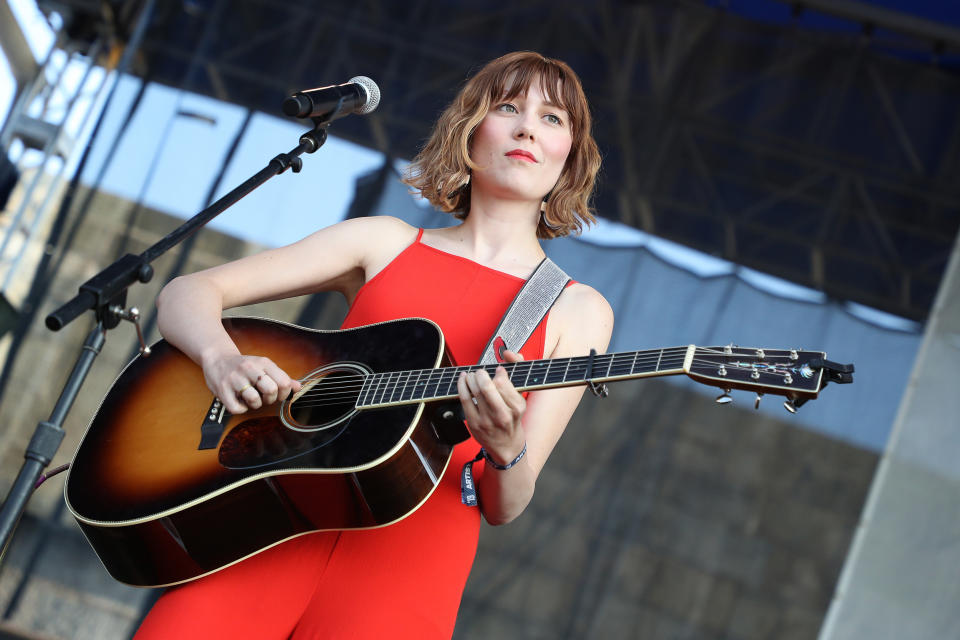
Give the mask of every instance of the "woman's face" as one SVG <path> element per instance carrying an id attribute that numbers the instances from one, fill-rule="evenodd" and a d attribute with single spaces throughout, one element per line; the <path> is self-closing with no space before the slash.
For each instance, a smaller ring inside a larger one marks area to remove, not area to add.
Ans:
<path id="1" fill-rule="evenodd" d="M 538 83 L 533 83 L 525 95 L 494 103 L 491 109 L 474 132 L 470 147 L 471 158 L 480 168 L 472 172 L 472 189 L 476 197 L 478 190 L 491 196 L 514 200 L 527 200 L 538 203 L 554 188 L 561 174 L 572 145 L 572 137 L 568 114 L 558 105 L 550 103 Z"/>

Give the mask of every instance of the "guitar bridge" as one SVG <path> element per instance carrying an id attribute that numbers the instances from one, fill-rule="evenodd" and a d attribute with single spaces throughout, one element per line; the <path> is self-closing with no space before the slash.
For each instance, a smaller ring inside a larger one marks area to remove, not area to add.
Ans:
<path id="1" fill-rule="evenodd" d="M 215 396 L 201 426 L 201 437 L 198 450 L 202 450 L 213 449 L 217 447 L 224 430 L 224 426 L 226 422 L 232 416 L 226 410 L 224 404 Z"/>

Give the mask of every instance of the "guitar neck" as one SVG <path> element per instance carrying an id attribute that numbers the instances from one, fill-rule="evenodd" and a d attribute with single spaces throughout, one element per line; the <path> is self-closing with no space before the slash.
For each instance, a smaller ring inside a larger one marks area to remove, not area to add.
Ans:
<path id="1" fill-rule="evenodd" d="M 356 405 L 358 409 L 371 409 L 430 401 L 447 400 L 457 397 L 457 383 L 461 373 L 483 369 L 492 377 L 499 366 L 504 367 L 513 385 L 520 391 L 527 391 L 607 382 L 637 378 L 684 374 L 696 347 L 690 346 L 610 353 L 566 358 L 544 359 L 508 363 L 400 371 L 370 374 L 365 380 Z"/>

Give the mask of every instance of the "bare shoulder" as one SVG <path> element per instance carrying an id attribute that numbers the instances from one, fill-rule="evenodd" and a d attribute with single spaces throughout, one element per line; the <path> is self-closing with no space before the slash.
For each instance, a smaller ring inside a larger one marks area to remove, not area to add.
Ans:
<path id="1" fill-rule="evenodd" d="M 373 216 L 348 219 L 316 232 L 307 238 L 325 242 L 333 240 L 376 250 L 382 248 L 388 248 L 397 244 L 407 245 L 416 237 L 417 229 L 397 218 L 389 216 Z"/>
<path id="2" fill-rule="evenodd" d="M 376 231 L 386 235 L 393 235 L 416 234 L 418 230 L 401 219 L 391 216 L 371 216 L 367 217 L 354 218 L 346 221 L 343 224 L 350 224 L 359 229 L 370 231 Z"/>
<path id="3" fill-rule="evenodd" d="M 418 229 L 397 218 L 389 216 L 376 216 L 367 218 L 360 218 L 344 222 L 353 223 L 350 230 L 355 242 L 359 242 L 362 247 L 364 257 L 362 265 L 368 280 L 381 270 L 416 239 L 418 233 Z"/>
<path id="4" fill-rule="evenodd" d="M 551 323 L 556 322 L 556 344 L 551 357 L 584 353 L 593 348 L 600 352 L 605 351 L 609 343 L 614 323 L 613 309 L 603 295 L 595 289 L 582 283 L 574 283 L 566 288 L 557 301 L 551 311 Z"/>

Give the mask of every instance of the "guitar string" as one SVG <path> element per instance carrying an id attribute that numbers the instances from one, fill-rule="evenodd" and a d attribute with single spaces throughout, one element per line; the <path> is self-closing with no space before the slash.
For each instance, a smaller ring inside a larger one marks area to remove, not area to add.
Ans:
<path id="1" fill-rule="evenodd" d="M 391 375 L 398 372 L 384 372 L 373 374 L 355 374 L 340 376 L 324 385 L 323 389 L 327 391 L 339 389 L 356 389 L 358 384 L 363 385 L 373 376 L 380 376 L 383 378 L 374 383 L 378 386 L 399 385 L 402 374 L 408 374 L 402 384 L 405 388 L 411 380 L 416 380 L 415 386 L 439 384 L 443 382 L 443 378 L 449 375 L 451 385 L 458 377 L 460 372 L 476 370 L 474 367 L 411 370 L 400 372 L 394 380 Z M 635 361 L 625 359 L 621 362 L 600 363 L 600 368 L 607 370 L 602 377 L 612 377 L 632 374 L 638 369 L 655 362 L 653 358 Z M 563 379 L 549 382 L 559 382 L 587 380 L 578 376 L 585 373 L 587 362 L 583 363 L 572 363 L 565 367 Z M 684 361 L 672 355 L 665 358 L 656 358 L 661 366 L 652 371 L 675 368 Z M 525 384 L 533 370 L 531 366 L 527 371 L 515 366 L 509 373 L 512 378 L 515 374 L 518 379 L 526 375 Z M 541 376 L 546 382 L 552 372 L 545 368 Z M 323 375 L 303 380 L 323 379 Z M 711 364 L 706 362 L 694 360 L 698 364 Z M 427 379 L 421 380 L 423 373 L 427 373 Z M 487 365 L 488 373 L 493 373 L 489 369 L 492 365 Z M 575 374 L 571 379 L 570 373 Z"/>
<path id="2" fill-rule="evenodd" d="M 437 391 L 444 382 L 444 376 L 457 369 L 473 370 L 469 368 L 459 368 L 412 370 L 401 385 L 395 384 L 401 380 L 391 381 L 388 374 L 372 374 L 376 375 L 387 375 L 384 379 L 375 383 L 377 388 L 371 391 L 372 397 L 381 396 L 380 402 L 391 384 L 394 388 L 390 395 L 391 402 L 400 388 L 401 400 L 410 400 L 410 396 L 403 398 L 406 389 L 413 389 L 415 396 L 418 386 L 422 391 L 431 386 Z M 338 377 L 339 384 L 328 384 L 314 391 L 309 391 L 296 400 L 302 406 L 310 406 L 302 401 L 307 398 L 330 400 L 357 396 L 370 375 L 356 375 Z M 637 368 L 637 364 L 644 365 L 650 362 L 633 363 L 631 359 L 631 370 L 621 370 L 627 363 L 609 362 L 608 372 L 603 377 L 630 375 Z M 724 363 L 728 368 L 737 371 L 754 371 L 758 369 L 754 363 Z M 768 375 L 779 375 L 784 376 L 788 373 L 776 368 L 771 369 L 774 365 L 765 366 L 761 363 L 759 370 Z M 571 369 L 575 376 L 573 380 L 580 382 L 579 374 L 586 372 L 580 368 L 581 362 L 567 369 L 565 373 L 569 376 Z M 661 360 L 662 369 L 674 368 L 682 362 L 674 356 L 665 362 Z M 694 358 L 694 364 L 716 366 L 716 362 Z M 451 384 L 457 376 L 455 372 L 446 385 L 452 394 Z M 417 383 L 412 387 L 408 387 L 408 383 L 416 373 Z M 426 371 L 428 374 L 426 380 L 419 380 Z M 346 378 L 352 378 L 356 381 L 342 381 Z M 545 377 L 544 382 L 554 384 Z M 572 379 L 565 376 L 564 381 Z M 379 391 L 382 385 L 384 392 Z M 519 371 L 521 376 L 525 372 Z M 627 356 L 622 356 L 625 361 Z M 671 360 L 676 359 L 676 364 Z"/>
<path id="3" fill-rule="evenodd" d="M 327 386 L 304 394 L 295 401 L 296 406 L 301 408 L 326 405 L 355 403 L 364 387 L 364 382 Z M 401 390 L 396 384 L 391 392 L 389 389 L 390 382 L 385 382 L 382 394 L 379 388 L 371 391 L 373 402 L 369 404 L 382 404 L 385 400 L 384 396 L 389 392 L 389 397 L 385 403 L 410 401 L 415 402 L 424 400 L 426 395 L 416 399 L 417 391 L 424 391 L 430 387 L 434 387 L 434 393 L 427 395 L 436 396 L 444 382 L 443 373 L 437 378 L 432 372 L 425 381 L 418 381 L 412 388 L 404 384 Z M 744 366 L 727 363 L 728 369 L 753 372 L 756 368 L 752 366 Z M 449 393 L 439 395 L 452 396 L 457 395 L 452 387 L 453 379 L 446 382 Z M 787 372 L 776 370 L 764 370 L 764 374 L 786 376 Z M 630 374 L 612 371 L 603 377 Z M 573 378 L 577 382 L 587 382 L 587 379 Z M 702 362 L 699 363 L 715 366 L 715 362 Z M 409 395 L 405 394 L 408 390 L 413 391 Z M 443 370 L 422 370 L 435 372 Z M 676 368 L 673 366 L 666 366 L 663 368 Z M 545 380 L 545 384 L 555 384 Z M 400 397 L 396 398 L 398 390 Z M 679 360 L 676 364 L 682 364 Z M 563 381 L 572 380 L 568 378 Z"/>
<path id="4" fill-rule="evenodd" d="M 498 365 L 487 365 L 483 367 L 449 367 L 434 369 L 419 369 L 394 372 L 381 372 L 370 374 L 359 374 L 339 375 L 325 385 L 325 389 L 356 385 L 356 381 L 365 382 L 371 377 L 378 376 L 383 377 L 376 384 L 396 384 L 406 374 L 405 386 L 411 379 L 422 377 L 424 373 L 428 373 L 426 384 L 431 384 L 435 376 L 443 376 L 454 372 L 450 378 L 456 378 L 460 372 L 485 368 L 490 374 Z M 593 367 L 607 370 L 603 377 L 633 374 L 634 370 L 656 361 L 662 365 L 653 370 L 674 368 L 685 359 L 676 355 L 656 358 L 652 356 L 634 360 L 628 354 L 618 355 L 609 362 L 597 361 Z M 746 370 L 759 369 L 768 373 L 788 373 L 777 368 L 792 362 L 784 363 L 719 363 L 736 370 Z M 535 368 L 531 365 L 526 372 L 522 368 L 522 364 L 563 361 L 558 360 L 524 361 L 507 364 L 512 378 L 516 373 L 521 378 L 525 373 L 528 377 Z M 589 362 L 574 362 L 573 358 L 564 371 L 568 375 L 572 372 L 578 374 Z M 694 357 L 692 363 L 703 366 L 718 366 L 716 362 Z M 300 382 L 307 383 L 335 375 L 335 373 L 304 378 Z M 550 375 L 549 364 L 543 373 Z M 621 370 L 629 364 L 629 371 Z M 394 374 L 398 374 L 396 379 L 390 379 Z M 425 383 L 418 379 L 417 385 Z"/>
<path id="5" fill-rule="evenodd" d="M 630 359 L 633 367 L 648 364 L 656 359 L 663 362 L 678 357 L 685 356 L 685 353 L 668 355 L 665 351 L 686 351 L 686 347 L 664 350 L 664 354 L 650 354 L 639 358 L 632 352 L 620 352 L 613 354 L 601 354 L 593 365 L 600 368 L 607 367 L 611 370 L 616 366 L 622 366 L 626 364 L 623 360 Z M 483 367 L 475 366 L 465 367 L 448 367 L 436 369 L 427 369 L 407 370 L 396 372 L 380 372 L 372 374 L 358 374 L 338 375 L 336 379 L 338 383 L 345 382 L 349 384 L 351 380 L 361 380 L 365 382 L 370 376 L 390 376 L 394 374 L 402 375 L 407 374 L 407 382 L 416 375 L 420 377 L 425 372 L 439 373 L 443 375 L 451 371 L 456 371 L 454 378 L 462 371 L 472 371 L 485 367 L 489 372 L 498 365 L 487 365 Z M 511 376 L 524 364 L 529 364 L 531 372 L 534 366 L 545 366 L 541 363 L 561 362 L 565 359 L 543 359 L 534 361 L 522 361 L 505 365 L 509 368 L 512 364 Z M 582 356 L 569 359 L 568 370 L 589 363 L 589 356 Z M 334 374 L 324 372 L 317 375 L 303 378 L 300 382 L 305 384 Z M 730 367 L 752 369 L 757 364 L 763 369 L 765 362 L 757 362 L 745 367 L 737 363 L 720 363 Z M 719 363 L 694 357 L 692 363 L 706 366 L 715 366 Z M 386 379 L 376 384 L 393 382 Z M 613 356 L 609 362 L 605 362 L 608 356 Z M 325 388 L 336 386 L 328 383 Z M 782 364 L 792 364 L 792 360 Z M 780 363 L 774 363 L 767 366 L 774 366 Z M 788 356 L 778 356 L 784 358 Z M 521 369 L 520 374 L 524 373 Z"/>
<path id="6" fill-rule="evenodd" d="M 407 374 L 411 377 L 416 374 L 422 375 L 423 372 L 441 373 L 445 374 L 455 370 L 454 378 L 461 372 L 473 371 L 483 368 L 489 371 L 501 365 L 477 365 L 431 369 L 422 369 L 406 370 L 395 372 L 379 372 L 372 374 L 350 374 L 338 376 L 336 380 L 367 379 L 372 375 L 388 376 L 395 374 Z M 562 362 L 566 359 L 547 359 L 532 361 L 522 361 L 514 363 L 507 363 L 503 366 L 511 369 L 511 373 L 517 373 L 517 368 L 522 370 L 518 373 L 523 374 L 522 365 L 529 365 L 531 372 L 535 367 L 544 367 L 548 368 L 554 365 L 545 363 L 551 363 Z M 616 354 L 609 367 L 622 366 L 626 362 L 616 362 L 618 357 L 631 362 L 634 366 L 654 362 L 661 358 L 657 356 L 646 356 L 642 359 L 634 359 L 633 354 Z M 589 362 L 589 357 L 569 358 L 568 370 L 573 370 L 581 365 L 586 366 Z M 302 384 L 331 375 L 326 373 L 301 379 Z M 603 368 L 608 366 L 607 362 L 597 359 L 594 364 L 594 368 Z M 674 356 L 663 356 L 664 360 L 678 357 Z"/>

